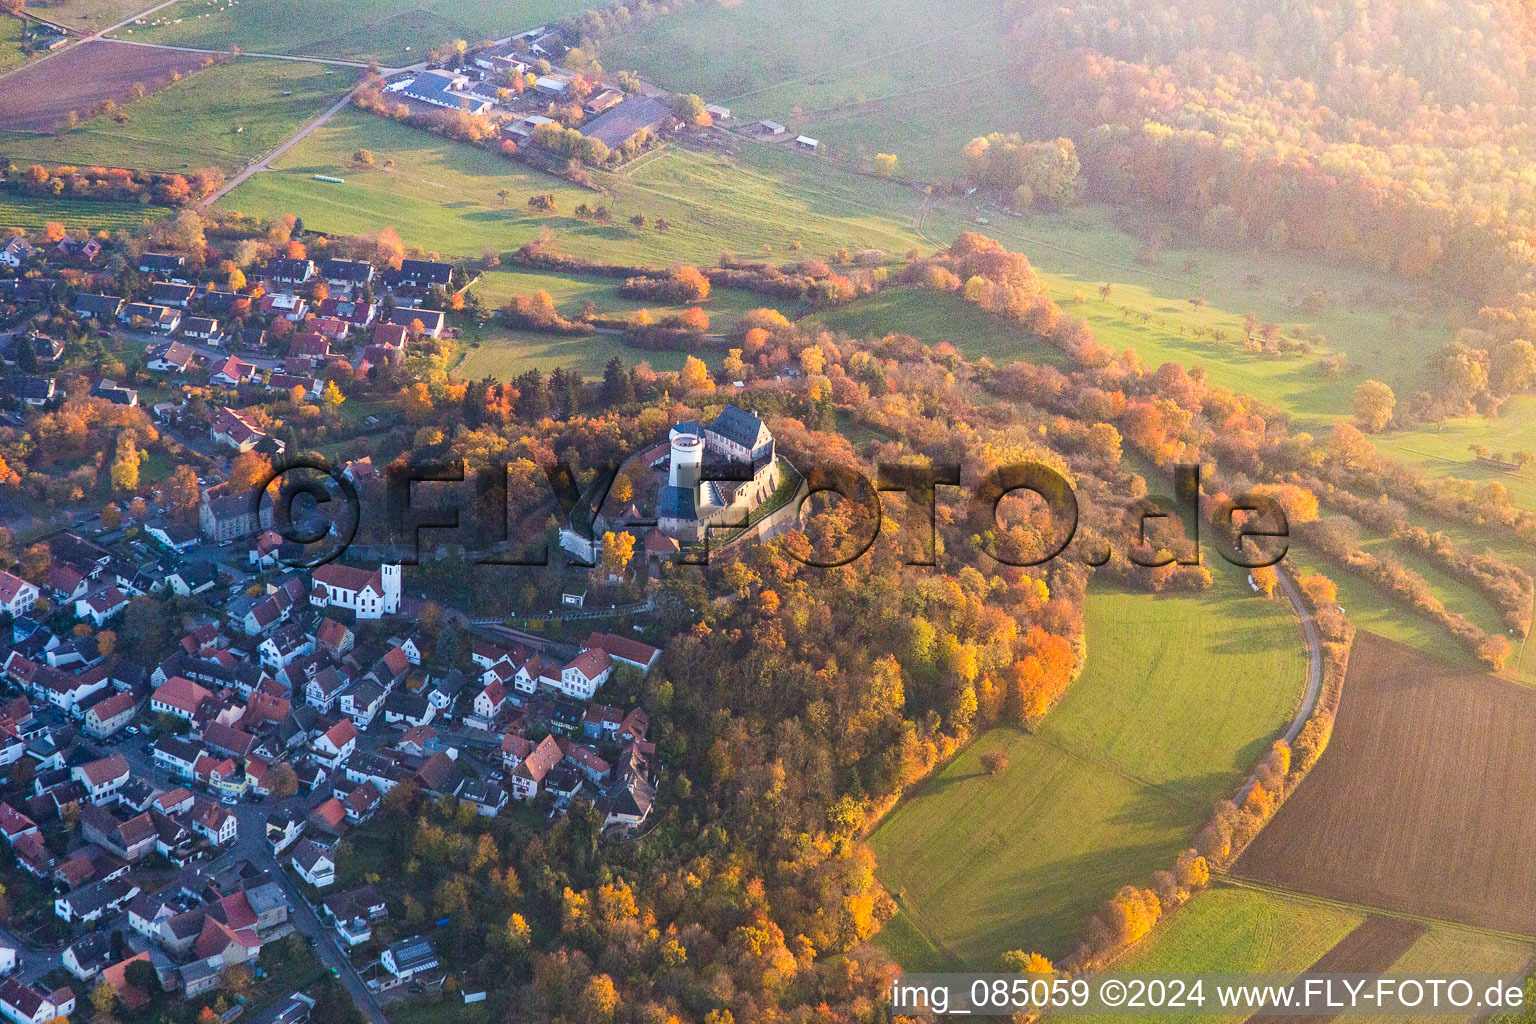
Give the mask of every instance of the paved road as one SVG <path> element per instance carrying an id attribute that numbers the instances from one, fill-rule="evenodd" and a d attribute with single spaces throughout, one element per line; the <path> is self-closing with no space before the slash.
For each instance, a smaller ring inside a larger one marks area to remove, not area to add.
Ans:
<path id="1" fill-rule="evenodd" d="M 1306 690 L 1300 707 L 1284 734 L 1284 740 L 1288 745 L 1294 742 L 1311 714 L 1320 695 L 1322 679 L 1322 657 L 1320 636 L 1311 614 L 1305 604 L 1295 583 L 1287 571 L 1277 565 L 1276 572 L 1280 588 L 1285 594 L 1301 623 L 1304 640 L 1307 646 L 1309 663 Z M 1242 788 L 1235 799 L 1239 807 L 1245 801 L 1249 793 L 1258 780 L 1255 774 Z"/>
<path id="2" fill-rule="evenodd" d="M 274 149 L 244 169 L 219 190 L 206 198 L 199 205 L 200 209 L 210 207 L 258 172 L 270 169 L 270 163 L 287 152 L 336 114 L 350 104 L 356 91 L 355 87 L 330 108 L 300 129 Z"/>

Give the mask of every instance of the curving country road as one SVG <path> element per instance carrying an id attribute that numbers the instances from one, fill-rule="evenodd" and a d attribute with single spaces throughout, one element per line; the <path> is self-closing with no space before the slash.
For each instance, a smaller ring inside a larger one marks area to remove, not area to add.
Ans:
<path id="1" fill-rule="evenodd" d="M 1320 695 L 1322 679 L 1322 657 L 1320 636 L 1313 618 L 1290 574 L 1281 567 L 1275 566 L 1280 588 L 1285 594 L 1300 621 L 1309 659 L 1307 685 L 1301 705 L 1286 731 L 1283 738 L 1288 745 L 1294 742 L 1314 708 Z M 1244 785 L 1235 798 L 1240 807 L 1258 780 L 1256 773 Z"/>

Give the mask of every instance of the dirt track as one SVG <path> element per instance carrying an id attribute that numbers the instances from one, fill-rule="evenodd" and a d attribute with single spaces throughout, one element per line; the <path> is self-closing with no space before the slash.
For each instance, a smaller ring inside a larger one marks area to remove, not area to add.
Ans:
<path id="1" fill-rule="evenodd" d="M 1462 672 L 1399 644 L 1361 632 L 1357 637 L 1331 742 L 1321 761 L 1234 866 L 1234 874 L 1302 892 L 1526 935 L 1536 932 L 1536 764 L 1536 692 L 1489 676 Z"/>
<path id="2" fill-rule="evenodd" d="M 0 129 L 49 131 L 72 109 L 84 117 L 92 106 L 108 97 L 121 103 L 137 81 L 153 92 L 170 84 L 173 70 L 185 74 L 201 66 L 207 55 L 134 46 L 120 46 L 108 41 L 95 40 L 86 42 L 7 77 L 0 91 Z"/>

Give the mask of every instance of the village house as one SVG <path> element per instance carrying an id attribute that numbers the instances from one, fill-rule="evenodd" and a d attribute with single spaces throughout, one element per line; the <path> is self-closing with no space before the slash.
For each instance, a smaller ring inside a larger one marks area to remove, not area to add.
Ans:
<path id="1" fill-rule="evenodd" d="M 227 388 L 234 388 L 255 377 L 257 370 L 256 365 L 231 355 L 211 371 L 210 382 Z M 216 417 L 214 427 L 214 439 L 219 441 L 219 425 Z M 229 412 L 228 408 L 219 410 L 222 413 Z M 226 439 L 225 443 L 235 444 Z"/>
<path id="2" fill-rule="evenodd" d="M 259 308 L 262 313 L 273 316 L 280 316 L 294 323 L 302 322 L 308 314 L 308 301 L 300 296 L 280 293 L 268 293 L 260 299 Z"/>
<path id="3" fill-rule="evenodd" d="M 199 512 L 200 527 L 204 537 L 214 543 L 225 544 L 257 533 L 271 527 L 273 513 L 270 504 L 260 503 L 258 494 L 249 492 L 238 494 L 225 494 L 213 488 L 204 493 Z"/>
<path id="4" fill-rule="evenodd" d="M 186 310 L 191 299 L 196 293 L 196 288 L 189 284 L 182 284 L 171 282 L 153 282 L 149 288 L 148 300 L 151 305 L 166 306 Z"/>
<path id="5" fill-rule="evenodd" d="M 219 319 L 207 317 L 187 317 L 182 324 L 182 333 L 187 337 L 208 341 L 217 344 L 222 337 Z"/>
<path id="6" fill-rule="evenodd" d="M 340 258 L 333 258 L 325 261 L 320 272 L 323 277 L 331 287 L 349 291 L 371 285 L 375 275 L 375 269 L 371 263 L 364 261 Z"/>
<path id="7" fill-rule="evenodd" d="M 145 353 L 146 368 L 153 372 L 168 372 L 185 373 L 196 361 L 196 354 L 192 348 L 180 342 L 169 341 L 149 346 Z"/>
<path id="8" fill-rule="evenodd" d="M 31 375 L 25 375 L 8 380 L 6 390 L 25 404 L 35 407 L 43 407 L 58 397 L 63 397 L 54 378 Z"/>
<path id="9" fill-rule="evenodd" d="M 0 570 L 0 608 L 16 619 L 30 613 L 41 596 L 35 585 L 11 573 Z"/>
<path id="10" fill-rule="evenodd" d="M 124 609 L 129 602 L 129 598 L 115 585 L 111 585 L 86 596 L 76 602 L 75 613 L 77 618 L 88 618 L 99 628 L 103 627 L 107 621 Z"/>
<path id="11" fill-rule="evenodd" d="M 540 785 L 551 770 L 560 763 L 564 756 L 554 736 L 546 736 L 536 745 L 521 737 L 510 737 L 503 743 L 502 752 L 504 761 L 511 770 L 510 779 L 515 799 L 526 800 L 535 798 L 539 792 Z"/>
<path id="12" fill-rule="evenodd" d="M 181 676 L 173 676 L 154 691 L 151 697 L 150 708 L 153 713 L 172 715 L 191 722 L 201 703 L 212 696 L 210 692 L 200 685 Z"/>
<path id="13" fill-rule="evenodd" d="M 312 840 L 304 839 L 295 846 L 290 861 L 295 871 L 305 882 L 316 888 L 326 888 L 335 882 L 335 862 L 333 856 L 329 850 Z"/>
<path id="14" fill-rule="evenodd" d="M 380 964 L 391 974 L 403 982 L 417 976 L 439 971 L 439 961 L 431 941 L 419 935 L 394 942 L 384 950 L 380 958 Z"/>
<path id="15" fill-rule="evenodd" d="M 216 411 L 210 429 L 211 439 L 217 443 L 223 444 L 239 452 L 252 451 L 267 435 L 255 426 L 248 418 L 224 406 Z M 232 357 L 230 362 L 239 362 Z"/>
<path id="16" fill-rule="evenodd" d="M 127 303 L 123 307 L 117 316 L 122 323 L 164 334 L 173 333 L 180 324 L 181 314 L 179 310 L 169 306 L 145 303 Z"/>
<path id="17" fill-rule="evenodd" d="M 263 280 L 289 286 L 294 286 L 306 283 L 314 277 L 316 268 L 312 260 L 286 257 L 273 257 L 259 273 Z"/>
<path id="18" fill-rule="evenodd" d="M 77 295 L 74 307 L 75 314 L 82 319 L 115 320 L 124 305 L 124 300 L 116 295 L 95 294 L 82 292 Z"/>
<path id="19" fill-rule="evenodd" d="M 151 274 L 170 277 L 174 280 L 184 271 L 185 263 L 185 258 L 179 255 L 159 253 L 145 253 L 140 256 L 137 266 L 139 273 Z"/>
<path id="20" fill-rule="evenodd" d="M 317 737 L 311 746 L 311 751 L 316 760 L 334 769 L 351 757 L 356 748 L 359 733 L 353 721 L 344 718 Z"/>
<path id="21" fill-rule="evenodd" d="M 119 753 L 72 768 L 71 777 L 85 785 L 90 802 L 98 805 L 115 801 L 117 792 L 130 779 L 130 770 L 127 760 Z"/>
<path id="22" fill-rule="evenodd" d="M 0 249 L 0 265 L 13 269 L 19 269 L 30 259 L 34 252 L 33 248 L 23 237 L 17 236 L 8 240 Z"/>
<path id="23" fill-rule="evenodd" d="M 418 308 L 396 307 L 392 312 L 389 320 L 391 324 L 409 329 L 419 322 L 422 335 L 436 339 L 441 337 L 446 324 L 445 314 L 439 311 Z"/>

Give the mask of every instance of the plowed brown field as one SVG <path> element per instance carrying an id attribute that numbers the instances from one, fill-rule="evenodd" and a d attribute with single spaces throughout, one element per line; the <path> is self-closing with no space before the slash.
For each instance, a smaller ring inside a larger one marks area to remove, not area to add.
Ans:
<path id="1" fill-rule="evenodd" d="M 206 55 L 94 40 L 86 42 L 8 77 L 0 87 L 0 129 L 50 131 L 72 109 L 83 118 L 93 106 L 108 97 L 120 103 L 127 99 L 134 83 L 142 83 L 150 93 L 171 84 L 172 72 L 186 73 L 201 67 Z"/>
<path id="2" fill-rule="evenodd" d="M 1528 935 L 1536 932 L 1536 737 L 1536 692 L 1490 676 L 1467 674 L 1402 645 L 1363 632 L 1357 635 L 1332 740 L 1321 761 L 1233 867 L 1236 875 L 1326 897 Z"/>

